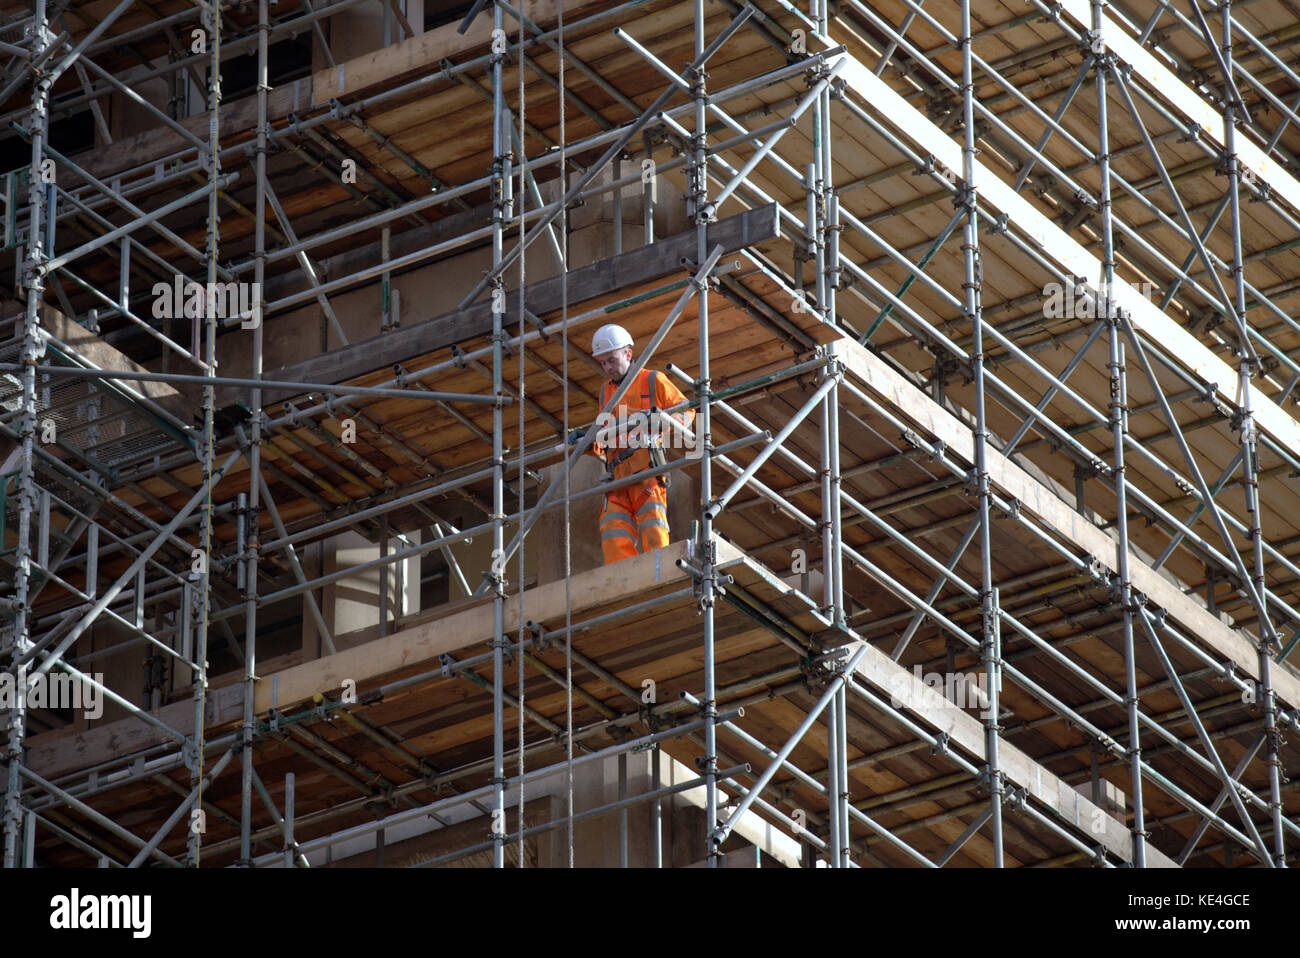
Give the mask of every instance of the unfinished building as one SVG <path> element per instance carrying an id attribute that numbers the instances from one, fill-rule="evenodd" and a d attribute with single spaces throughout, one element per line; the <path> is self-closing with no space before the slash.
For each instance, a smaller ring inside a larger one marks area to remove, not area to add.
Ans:
<path id="1" fill-rule="evenodd" d="M 1293 0 L 953 0 L 626 0 L 239 0 L 33 0 L 5 5 L 0 31 L 5 293 L 0 320 L 0 646 L 5 867 L 294 866 L 1285 867 L 1296 859 L 1300 616 L 1300 322 L 1300 14 Z M 611 322 L 632 334 L 635 365 L 675 382 L 696 418 L 666 463 L 610 484 L 589 451 L 607 377 L 590 356 L 592 332 Z M 667 475 L 670 545 L 605 565 L 596 522 L 605 494 Z"/>

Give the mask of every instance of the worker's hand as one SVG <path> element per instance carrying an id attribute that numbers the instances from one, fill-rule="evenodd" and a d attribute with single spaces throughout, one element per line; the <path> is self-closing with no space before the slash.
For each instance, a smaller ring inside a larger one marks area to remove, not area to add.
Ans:
<path id="1" fill-rule="evenodd" d="M 586 435 L 585 430 L 579 429 L 575 429 L 570 432 L 567 442 L 568 446 L 576 446 Z"/>

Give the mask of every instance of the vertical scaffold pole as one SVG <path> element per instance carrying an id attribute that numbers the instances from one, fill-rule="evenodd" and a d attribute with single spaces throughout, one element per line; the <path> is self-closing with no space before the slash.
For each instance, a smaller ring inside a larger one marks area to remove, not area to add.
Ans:
<path id="1" fill-rule="evenodd" d="M 834 325 L 837 319 L 836 300 L 839 281 L 839 202 L 835 187 L 832 147 L 831 103 L 833 93 L 832 84 L 823 84 L 818 103 L 820 184 L 824 208 L 821 222 L 823 233 L 821 244 L 825 253 L 824 320 Z M 840 447 L 838 385 L 834 385 L 826 395 L 823 428 L 827 433 L 830 458 L 829 464 L 831 547 L 827 568 L 832 580 L 831 601 L 832 622 L 842 627 L 846 624 L 844 597 Z M 839 793 L 835 796 L 834 811 L 838 817 L 840 840 L 835 854 L 839 867 L 849 867 L 852 840 L 849 811 L 851 796 L 848 763 L 847 689 L 842 684 L 836 699 L 838 741 L 837 746 Z M 827 3 L 820 4 L 820 32 L 829 36 Z M 840 364 L 832 361 L 827 367 L 827 374 L 839 381 L 843 373 Z"/>
<path id="2" fill-rule="evenodd" d="M 242 737 L 240 843 L 240 863 L 251 868 L 251 827 L 252 813 L 253 743 L 256 726 L 253 704 L 256 675 L 257 601 L 257 580 L 260 544 L 259 524 L 261 487 L 260 474 L 260 450 L 262 423 L 262 391 L 255 388 L 251 394 L 252 423 L 247 453 L 250 486 L 248 496 L 245 612 L 244 673 L 245 690 Z M 265 260 L 266 171 L 268 108 L 268 37 L 269 31 L 268 0 L 258 0 L 257 131 L 255 154 L 256 193 L 255 197 L 254 282 L 255 324 L 252 329 L 252 378 L 260 380 L 263 370 L 263 344 Z"/>
<path id="3" fill-rule="evenodd" d="M 837 542 L 835 537 L 833 500 L 836 490 L 832 481 L 831 412 L 829 394 L 821 401 L 820 446 L 820 488 L 822 501 L 820 522 L 823 578 L 822 603 L 824 613 L 830 618 L 834 618 L 835 585 L 833 568 Z M 830 369 L 823 369 L 823 375 L 830 375 Z"/>
<path id="4" fill-rule="evenodd" d="M 492 188 L 493 220 L 492 262 L 494 279 L 491 292 L 493 325 L 492 366 L 494 404 L 492 437 L 493 465 L 492 565 L 489 574 L 493 587 L 493 800 L 492 805 L 493 867 L 503 868 L 507 830 L 505 826 L 504 719 L 504 647 L 507 641 L 504 629 L 505 582 L 504 577 L 504 470 L 502 393 L 504 321 L 504 282 L 499 268 L 503 258 L 504 233 L 509 214 L 507 193 L 510 182 L 507 121 L 504 99 L 503 72 L 505 45 L 501 6 L 494 4 L 492 74 L 493 96 L 493 174 Z"/>
<path id="5" fill-rule="evenodd" d="M 36 365 L 43 351 L 38 331 L 44 286 L 43 262 L 46 258 L 43 233 L 46 186 L 42 177 L 45 141 L 48 135 L 50 82 L 45 72 L 33 76 L 31 128 L 31 161 L 28 196 L 30 222 L 26 257 L 21 269 L 26 305 L 22 321 L 20 360 L 23 366 L 21 409 L 18 430 L 21 446 L 21 461 L 17 480 L 19 529 L 15 552 L 13 629 L 0 657 L 13 662 L 30 647 L 29 592 L 31 577 L 31 520 L 36 508 L 35 464 L 36 396 Z M 7 773 L 4 810 L 4 868 L 12 868 L 18 865 L 23 819 L 19 765 L 23 759 L 26 716 L 22 696 L 16 696 L 8 714 L 5 760 Z M 51 39 L 47 29 L 46 0 L 34 0 L 31 59 L 41 59 Z M 15 686 L 26 681 L 23 669 L 14 674 Z"/>
<path id="6" fill-rule="evenodd" d="M 826 709 L 827 763 L 827 784 L 829 838 L 828 847 L 829 865 L 832 869 L 841 867 L 840 849 L 843 843 L 841 832 L 841 817 L 839 813 L 839 802 L 843 789 L 839 778 L 841 764 L 839 758 L 839 712 L 837 695 L 830 707 Z"/>
<path id="7" fill-rule="evenodd" d="M 831 113 L 832 84 L 823 82 L 813 116 L 814 163 L 808 169 L 809 208 L 815 215 L 807 223 L 817 269 L 816 293 L 823 322 L 834 324 L 836 320 L 836 299 L 839 280 L 839 205 L 834 186 Z M 827 434 L 829 461 L 822 466 L 830 472 L 822 510 L 829 534 L 824 544 L 823 572 L 826 579 L 825 601 L 832 622 L 844 624 L 842 570 L 840 476 L 838 390 L 836 386 L 831 388 L 823 404 L 822 428 Z M 822 1 L 816 8 L 817 28 L 822 35 L 828 35 L 828 5 Z M 829 69 L 824 65 L 806 79 L 810 86 L 824 79 Z M 838 378 L 841 374 L 837 362 L 826 366 L 826 375 Z"/>
<path id="8" fill-rule="evenodd" d="M 295 850 L 294 827 L 296 798 L 295 793 L 295 776 L 292 771 L 285 774 L 283 827 L 284 843 L 284 868 L 295 868 Z"/>
<path id="9" fill-rule="evenodd" d="M 838 250 L 839 206 L 834 187 L 831 114 L 832 86 L 826 82 L 818 95 L 813 124 L 814 165 L 810 169 L 808 188 L 816 220 L 809 218 L 808 227 L 818 275 L 816 281 L 818 305 L 824 323 L 836 323 L 836 298 L 839 280 Z M 823 493 L 823 552 L 824 600 L 830 620 L 841 627 L 845 624 L 844 604 L 838 386 L 832 386 L 822 403 Z M 830 863 L 833 868 L 849 867 L 850 831 L 848 809 L 850 798 L 847 746 L 847 696 L 842 686 L 827 714 L 833 719 L 828 722 L 829 812 L 831 831 Z M 828 4 L 820 0 L 814 9 L 819 33 L 828 35 Z M 836 380 L 842 374 L 838 363 L 830 362 L 824 373 Z M 821 66 L 816 75 L 807 77 L 810 85 L 824 78 L 827 67 Z"/>
<path id="10" fill-rule="evenodd" d="M 201 608 L 194 651 L 193 693 L 194 709 L 193 736 L 189 743 L 193 748 L 189 765 L 192 789 L 197 793 L 188 835 L 187 860 L 190 867 L 199 867 L 203 830 L 203 770 L 207 652 L 212 570 L 215 433 L 215 386 L 209 382 L 204 385 L 202 405 L 204 426 L 203 473 L 206 492 L 202 506 L 201 537 L 202 570 L 199 582 Z M 220 235 L 219 195 L 220 191 L 220 134 L 219 111 L 221 95 L 221 10 L 218 2 L 205 11 L 209 21 L 209 139 L 208 143 L 209 183 L 205 249 L 207 290 L 216 289 Z M 214 297 L 209 295 L 204 309 L 203 346 L 199 351 L 205 362 L 205 376 L 210 380 L 216 376 L 216 337 L 217 321 Z"/>
<path id="11" fill-rule="evenodd" d="M 1110 422 L 1112 433 L 1117 520 L 1116 576 L 1123 615 L 1122 621 L 1126 680 L 1125 701 L 1128 724 L 1128 751 L 1134 812 L 1132 827 L 1132 863 L 1134 868 L 1145 868 L 1145 833 L 1142 794 L 1141 754 L 1134 633 L 1134 607 L 1128 560 L 1129 549 L 1124 438 L 1127 428 L 1125 373 L 1120 338 L 1120 324 L 1113 305 L 1114 260 L 1107 94 L 1107 79 L 1115 61 L 1108 51 L 1094 49 L 1094 61 L 1097 74 L 1098 124 L 1099 213 L 1102 244 L 1102 273 L 1098 317 L 1104 317 L 1109 332 Z M 1092 30 L 1095 42 L 1101 38 L 1103 0 L 1092 0 Z"/>
<path id="12" fill-rule="evenodd" d="M 663 868 L 662 801 L 657 797 L 651 805 L 650 833 L 651 843 L 651 867 L 657 869 Z M 652 765 L 651 774 L 651 791 L 657 794 L 661 786 L 661 755 L 658 743 L 656 743 L 650 753 Z"/>
<path id="13" fill-rule="evenodd" d="M 841 480 L 838 384 L 843 375 L 843 368 L 839 362 L 833 359 L 826 367 L 826 375 L 835 380 L 824 400 L 822 429 L 826 432 L 829 455 L 828 469 L 830 538 L 829 561 L 825 562 L 826 572 L 831 581 L 829 600 L 832 622 L 841 627 L 845 626 L 843 567 L 842 484 Z"/>
<path id="14" fill-rule="evenodd" d="M 1247 320 L 1240 200 L 1241 171 L 1235 145 L 1237 123 L 1247 118 L 1239 116 L 1235 90 L 1230 80 L 1233 67 L 1231 0 L 1224 0 L 1220 7 L 1222 34 L 1221 52 L 1228 74 L 1225 78 L 1223 167 L 1227 177 L 1232 247 L 1233 304 L 1239 320 L 1238 327 L 1245 331 Z M 1253 558 L 1252 578 L 1261 603 L 1267 608 L 1258 478 L 1257 429 L 1254 423 L 1251 384 L 1258 370 L 1254 354 L 1245 340 L 1239 346 L 1240 439 L 1242 446 L 1243 484 Z M 1256 699 L 1264 719 L 1265 755 L 1269 784 L 1269 808 L 1273 833 L 1273 863 L 1278 868 L 1286 868 L 1285 840 L 1282 821 L 1280 740 L 1277 722 L 1277 701 L 1271 677 L 1271 655 L 1280 645 L 1268 619 L 1261 617 L 1257 630 L 1259 678 Z"/>
<path id="15" fill-rule="evenodd" d="M 654 212 L 657 199 L 655 186 L 656 180 L 654 176 L 643 176 L 642 184 L 643 196 L 644 236 L 644 245 L 651 245 L 654 241 Z M 644 164 L 647 159 L 653 166 L 653 151 L 651 135 L 647 132 L 642 137 L 644 149 L 643 170 L 646 168 Z"/>
<path id="16" fill-rule="evenodd" d="M 981 574 L 982 637 L 981 648 L 986 677 L 992 681 L 998 672 L 996 646 L 997 610 L 995 606 L 992 574 L 990 489 L 986 458 L 988 435 L 986 415 L 985 362 L 983 347 L 983 324 L 980 290 L 982 270 L 978 240 L 977 194 L 974 179 L 975 152 L 974 97 L 970 0 L 962 0 L 961 23 L 963 137 L 962 182 L 958 205 L 965 211 L 964 250 L 964 308 L 972 327 L 972 363 L 975 408 L 974 461 L 979 523 L 978 539 Z M 990 825 L 995 867 L 1003 867 L 1002 813 L 1003 790 L 998 753 L 999 740 L 998 717 L 995 710 L 986 708 L 985 725 L 986 763 L 991 812 Z"/>
<path id="17" fill-rule="evenodd" d="M 697 291 L 699 322 L 699 408 L 697 436 L 702 446 L 700 482 L 701 486 L 701 518 L 695 556 L 702 570 L 700 604 L 703 621 L 703 660 L 704 682 L 703 707 L 705 750 L 707 866 L 714 869 L 719 866 L 717 765 L 716 744 L 716 700 L 714 645 L 714 619 L 716 548 L 710 511 L 712 496 L 711 472 L 709 308 L 707 276 Z M 706 76 L 702 65 L 692 79 L 692 97 L 695 107 L 695 133 L 689 170 L 691 213 L 695 219 L 697 234 L 697 263 L 703 264 L 708 257 L 707 234 L 708 229 L 706 156 L 707 104 Z M 696 61 L 700 60 L 705 48 L 704 28 L 705 16 L 703 0 L 694 0 L 694 51 Z"/>
<path id="18" fill-rule="evenodd" d="M 847 730 L 847 685 L 842 683 L 837 693 L 835 705 L 837 712 L 839 770 L 838 775 L 842 794 L 836 804 L 840 820 L 840 829 L 841 841 L 839 849 L 840 867 L 850 867 L 850 850 L 852 838 L 849 826 L 849 810 L 850 795 L 848 773 Z"/>

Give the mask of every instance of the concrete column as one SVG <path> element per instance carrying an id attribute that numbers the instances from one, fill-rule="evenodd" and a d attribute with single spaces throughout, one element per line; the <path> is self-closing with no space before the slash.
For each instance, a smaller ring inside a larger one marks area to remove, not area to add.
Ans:
<path id="1" fill-rule="evenodd" d="M 383 27 L 386 4 L 379 2 L 356 6 L 333 16 L 330 20 L 329 40 L 333 57 L 339 63 L 365 55 L 383 47 Z M 318 49 L 313 58 L 313 66 L 317 68 L 325 67 Z M 394 36 L 400 35 L 400 27 L 394 31 Z"/>
<path id="2" fill-rule="evenodd" d="M 575 268 L 610 256 L 614 253 L 615 207 L 615 193 L 611 191 L 584 203 L 569 212 L 570 245 L 570 265 Z M 686 219 L 684 198 L 679 190 L 665 177 L 658 177 L 653 216 L 656 238 L 673 235 L 687 230 L 690 226 Z M 622 188 L 621 250 L 625 252 L 644 245 L 645 210 L 642 187 L 639 182 Z M 597 174 L 591 185 L 612 183 L 614 179 L 612 164 Z M 623 162 L 620 179 L 639 169 L 640 159 Z M 554 187 L 542 190 L 549 200 L 553 198 Z M 570 174 L 570 184 L 576 182 L 579 174 Z"/>
<path id="3" fill-rule="evenodd" d="M 663 798 L 661 828 L 665 867 L 684 867 L 695 861 L 704 842 L 704 817 L 702 809 L 679 794 Z M 613 811 L 575 823 L 574 833 L 574 867 L 618 868 L 620 855 L 619 813 Z M 605 761 L 576 767 L 574 778 L 574 814 L 615 802 L 618 798 L 618 758 L 612 757 Z M 651 866 L 651 841 L 648 805 L 632 806 L 628 815 L 628 867 L 645 868 Z M 633 797 L 651 790 L 651 751 L 627 756 L 627 797 Z M 567 827 L 561 823 L 553 832 L 549 859 L 539 858 L 539 863 L 551 867 L 565 867 L 567 863 Z M 553 790 L 552 815 L 554 821 L 561 822 L 568 812 L 563 775 L 547 782 L 548 790 Z M 668 786 L 695 774 L 665 754 L 661 763 L 661 783 Z"/>
<path id="4" fill-rule="evenodd" d="M 603 497 L 594 496 L 572 504 L 570 513 L 571 525 L 571 575 L 600 567 L 603 563 L 599 529 L 599 517 L 603 507 Z M 538 584 L 559 581 L 564 577 L 564 515 L 562 507 L 543 514 L 529 535 L 538 545 Z M 689 537 L 690 523 L 699 514 L 699 481 L 685 472 L 673 475 L 668 491 L 668 516 L 671 541 Z M 600 486 L 604 468 L 594 457 L 586 456 L 570 473 L 570 487 L 573 494 Z M 551 482 L 563 482 L 562 464 L 554 464 L 541 470 L 545 484 L 538 490 L 540 496 Z"/>
<path id="5" fill-rule="evenodd" d="M 419 609 L 419 558 L 415 557 L 381 568 L 377 567 L 363 570 L 335 581 L 325 587 L 325 608 L 322 613 L 333 632 L 336 648 L 343 649 L 378 637 L 379 601 L 380 584 L 386 577 L 389 599 L 389 632 L 394 631 L 394 621 L 399 616 L 412 614 Z M 331 538 L 325 547 L 327 573 L 372 561 L 380 556 L 380 547 L 354 532 L 347 532 Z M 389 541 L 389 554 L 405 546 L 395 539 Z M 418 546 L 419 532 L 415 531 L 406 535 Z"/>

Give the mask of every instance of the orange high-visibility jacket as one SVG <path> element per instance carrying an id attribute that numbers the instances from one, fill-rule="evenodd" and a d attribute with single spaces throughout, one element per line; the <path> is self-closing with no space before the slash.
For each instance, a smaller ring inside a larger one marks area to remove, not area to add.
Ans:
<path id="1" fill-rule="evenodd" d="M 666 375 L 657 371 L 643 369 L 612 413 L 616 421 L 623 422 L 632 413 L 654 409 L 663 410 L 683 402 L 686 398 L 669 379 Z M 620 479 L 651 467 L 648 449 L 640 448 L 614 467 L 614 479 Z M 597 441 L 588 449 L 588 453 L 607 462 L 613 461 L 623 450 L 613 444 L 609 445 Z M 620 384 L 606 380 L 601 393 L 602 410 L 607 404 Z M 694 420 L 694 410 L 676 414 L 689 426 Z"/>

